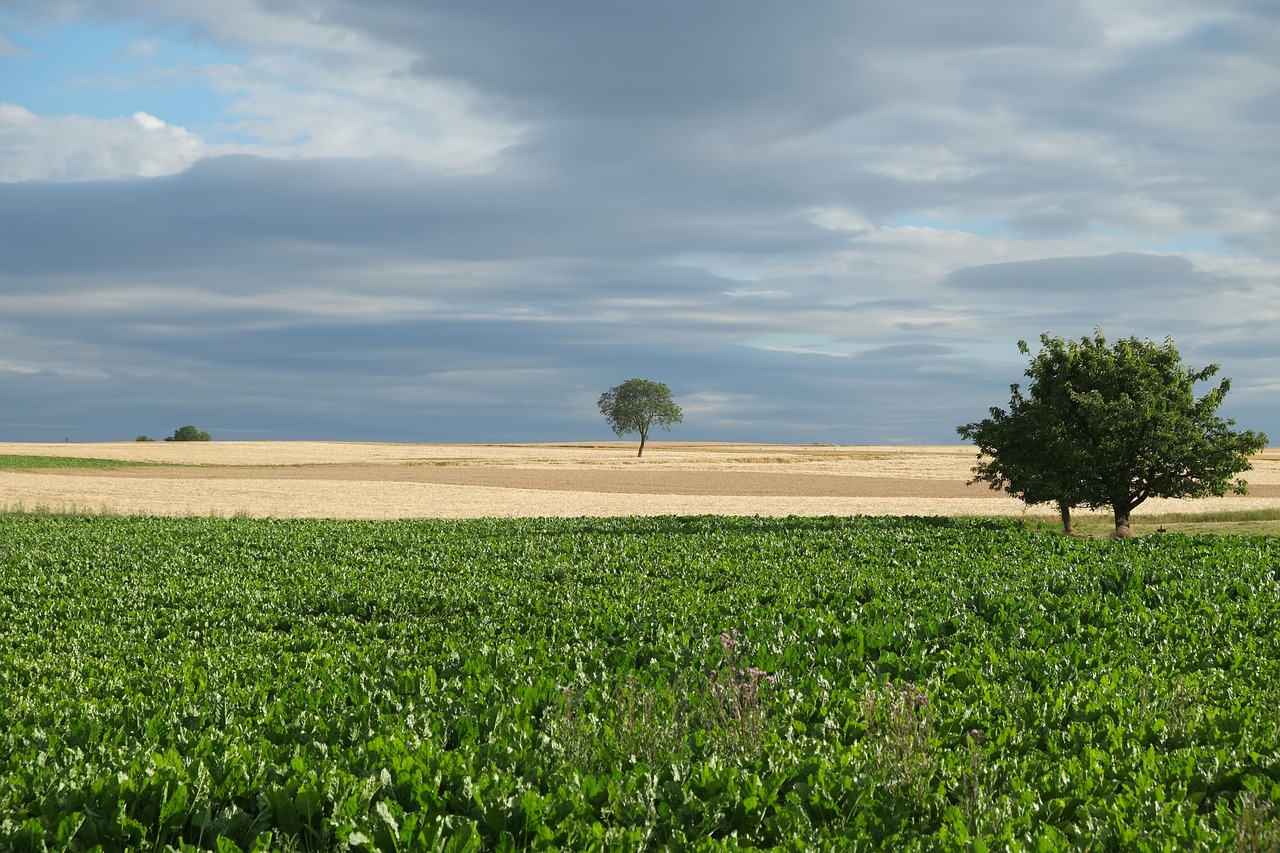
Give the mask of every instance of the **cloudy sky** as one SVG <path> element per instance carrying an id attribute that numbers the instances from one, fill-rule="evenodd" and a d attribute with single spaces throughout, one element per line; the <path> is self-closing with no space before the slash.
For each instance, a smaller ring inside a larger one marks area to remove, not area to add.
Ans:
<path id="1" fill-rule="evenodd" d="M 335 439 L 443 442 L 596 440 L 613 437 L 595 407 L 599 393 L 632 376 L 667 382 L 686 416 L 670 439 L 860 444 L 958 442 L 954 428 L 1005 402 L 1027 363 L 1015 343 L 1041 335 L 1173 338 L 1189 364 L 1219 363 L 1234 383 L 1222 413 L 1280 437 L 1280 5 L 1271 0 L 812 0 L 655 0 L 621 3 L 508 0 L 0 0 L 0 441 L 127 440 L 193 423 L 219 439 Z"/>

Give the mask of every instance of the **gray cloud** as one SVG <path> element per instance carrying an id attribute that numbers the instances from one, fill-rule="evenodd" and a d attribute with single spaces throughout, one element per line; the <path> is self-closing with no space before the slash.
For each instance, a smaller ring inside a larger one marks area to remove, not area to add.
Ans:
<path id="1" fill-rule="evenodd" d="M 1185 257 L 1147 255 L 1135 253 L 1119 253 L 1100 257 L 1052 258 L 988 265 L 957 270 L 946 277 L 945 284 L 964 291 L 1056 293 L 1071 298 L 1080 293 L 1121 295 L 1126 292 L 1163 296 L 1185 293 L 1213 293 L 1218 285 L 1212 276 L 1198 271 Z"/>
<path id="2" fill-rule="evenodd" d="M 115 0 L 94 10 L 119 22 L 173 27 L 246 58 L 216 77 L 235 100 L 218 122 L 273 139 L 221 147 L 197 138 L 184 154 L 148 136 L 165 168 L 145 178 L 134 161 L 101 167 L 112 179 L 52 181 L 41 140 L 72 125 L 23 103 L 35 128 L 5 136 L 31 180 L 0 183 L 0 438 L 128 438 L 192 423 L 223 437 L 494 441 L 608 438 L 593 403 L 603 389 L 633 375 L 667 381 L 690 415 L 672 437 L 807 442 L 954 442 L 954 427 L 1003 402 L 1025 365 L 1014 342 L 1048 333 L 1174 336 L 1190 363 L 1222 362 L 1241 422 L 1265 430 L 1280 414 L 1275 377 L 1280 268 L 1273 237 L 1280 220 L 1280 176 L 1273 166 L 1280 86 L 1280 22 L 1268 4 L 1153 1 L 1142 10 L 1054 0 L 1024 4 L 1011 16 L 1005 3 L 814 4 L 803 14 L 765 1 L 579 6 L 334 0 L 243 2 L 219 19 L 203 3 Z M 85 119 L 57 139 L 58 157 L 93 156 L 114 144 L 102 121 Z M 43 6 L 13 3 L 38 23 Z"/>

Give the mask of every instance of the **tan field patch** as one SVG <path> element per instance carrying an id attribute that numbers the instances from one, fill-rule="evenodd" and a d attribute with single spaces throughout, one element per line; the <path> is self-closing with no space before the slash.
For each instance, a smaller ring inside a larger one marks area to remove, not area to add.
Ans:
<path id="1" fill-rule="evenodd" d="M 171 463 L 174 467 L 0 471 L 0 507 L 131 514 L 357 518 L 597 516 L 677 514 L 772 515 L 1019 515 L 1026 511 L 1022 502 L 982 486 L 966 486 L 975 455 L 969 446 L 857 447 L 652 442 L 637 460 L 634 442 L 497 445 L 445 445 L 321 442 L 217 442 L 0 444 L 0 453 Z M 1280 451 L 1270 449 L 1255 460 L 1250 496 L 1190 501 L 1150 501 L 1138 513 L 1280 507 Z"/>

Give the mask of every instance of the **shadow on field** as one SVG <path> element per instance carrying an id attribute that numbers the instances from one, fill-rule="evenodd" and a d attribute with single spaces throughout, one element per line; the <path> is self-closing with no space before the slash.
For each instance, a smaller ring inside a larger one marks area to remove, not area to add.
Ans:
<path id="1" fill-rule="evenodd" d="M 733 516 L 711 515 L 673 516 L 584 517 L 568 520 L 575 531 L 586 533 L 625 535 L 693 535 L 720 531 L 805 532 L 856 528 L 881 530 L 909 527 L 918 529 L 922 527 L 973 531 L 1022 529 L 1024 525 L 1019 520 L 975 517 L 919 516 Z M 562 532 L 565 520 L 555 520 L 557 528 Z"/>

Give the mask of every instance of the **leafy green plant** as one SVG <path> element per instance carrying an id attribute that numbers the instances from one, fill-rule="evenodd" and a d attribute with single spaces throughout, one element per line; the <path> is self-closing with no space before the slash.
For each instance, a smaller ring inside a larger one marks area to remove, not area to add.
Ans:
<path id="1" fill-rule="evenodd" d="M 65 468 L 104 469 L 152 465 L 156 463 L 104 459 L 14 454 L 0 454 L 0 470 L 44 469 Z"/>
<path id="2" fill-rule="evenodd" d="M 1033 532 L 1014 522 L 967 519 L 677 517 L 398 522 L 0 514 L 0 849 L 370 850 L 421 849 L 981 849 L 1160 849 L 1171 838 L 1188 850 L 1267 849 L 1280 795 L 1280 542 L 1259 538 L 1172 535 L 1112 543 Z"/>

